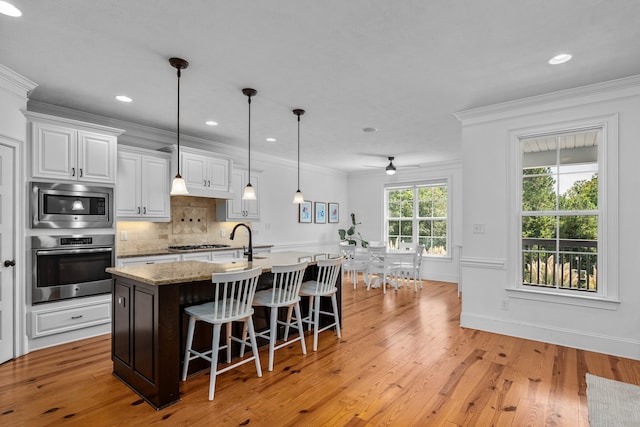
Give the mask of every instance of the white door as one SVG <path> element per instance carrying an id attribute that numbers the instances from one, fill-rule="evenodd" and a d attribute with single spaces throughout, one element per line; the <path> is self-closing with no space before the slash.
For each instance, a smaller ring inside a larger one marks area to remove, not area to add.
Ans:
<path id="1" fill-rule="evenodd" d="M 10 264 L 15 264 L 14 219 L 13 211 L 15 202 L 14 185 L 14 149 L 0 144 L 0 363 L 14 358 L 14 295 L 15 267 Z"/>

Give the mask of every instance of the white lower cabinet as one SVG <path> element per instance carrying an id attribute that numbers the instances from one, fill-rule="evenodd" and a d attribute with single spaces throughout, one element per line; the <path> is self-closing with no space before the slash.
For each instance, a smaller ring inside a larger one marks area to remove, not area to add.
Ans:
<path id="1" fill-rule="evenodd" d="M 241 251 L 237 250 L 225 250 L 221 251 L 199 252 L 186 253 L 181 255 L 181 259 L 184 261 L 192 260 L 207 261 L 236 260 L 242 257 Z"/>
<path id="2" fill-rule="evenodd" d="M 50 308 L 46 307 L 40 308 L 35 308 L 31 313 L 31 337 L 36 338 L 56 334 L 107 323 L 111 322 L 111 301 L 88 302 L 86 303 L 81 302 L 73 305 L 60 307 L 58 306 Z"/>
<path id="3" fill-rule="evenodd" d="M 116 263 L 117 267 L 123 267 L 135 265 L 148 264 L 152 264 L 168 262 L 176 262 L 181 260 L 181 254 L 169 254 L 165 255 L 144 256 L 138 257 L 118 258 Z"/>

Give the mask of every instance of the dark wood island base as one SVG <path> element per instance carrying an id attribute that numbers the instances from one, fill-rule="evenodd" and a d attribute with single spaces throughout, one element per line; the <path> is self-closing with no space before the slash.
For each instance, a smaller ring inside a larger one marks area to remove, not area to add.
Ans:
<path id="1" fill-rule="evenodd" d="M 269 288 L 272 283 L 271 265 L 291 264 L 307 260 L 310 264 L 305 274 L 305 280 L 314 278 L 317 270 L 315 266 L 318 259 L 338 256 L 334 255 L 293 252 L 282 252 L 259 260 L 222 264 L 191 261 L 113 268 L 107 270 L 113 277 L 112 350 L 113 374 L 156 409 L 161 409 L 180 401 L 180 373 L 185 342 L 187 319 L 183 312 L 184 307 L 211 300 L 211 273 L 243 270 L 260 265 L 264 268 L 257 289 Z M 203 326 L 196 334 L 194 342 L 210 348 L 211 333 Z M 254 321 L 257 331 L 268 328 L 267 318 L 262 310 L 256 310 Z M 190 364 L 190 374 L 209 367 L 201 359 L 199 363 Z M 341 319 L 341 307 L 340 298 L 341 278 L 339 274 L 337 281 L 338 289 L 338 308 Z M 306 312 L 307 304 L 303 302 L 302 309 Z"/>

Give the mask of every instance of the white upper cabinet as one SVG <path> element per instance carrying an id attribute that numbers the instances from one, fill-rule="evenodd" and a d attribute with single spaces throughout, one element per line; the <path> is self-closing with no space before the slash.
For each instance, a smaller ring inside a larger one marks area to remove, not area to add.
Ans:
<path id="1" fill-rule="evenodd" d="M 216 216 L 218 221 L 259 221 L 260 215 L 260 200 L 261 194 L 259 190 L 259 182 L 260 178 L 258 174 L 252 172 L 250 181 L 257 195 L 257 200 L 243 200 L 242 196 L 244 189 L 248 182 L 248 171 L 237 169 L 233 169 L 231 176 L 231 186 L 233 194 L 233 198 L 228 200 L 218 200 L 216 208 Z"/>
<path id="2" fill-rule="evenodd" d="M 184 179 L 190 195 L 195 196 L 219 198 L 228 198 L 232 196 L 230 192 L 230 182 L 231 160 L 227 158 L 205 151 L 188 148 L 180 148 L 180 173 Z"/>
<path id="3" fill-rule="evenodd" d="M 170 222 L 170 155 L 146 150 L 121 146 L 118 153 L 118 177 L 116 189 L 117 207 L 117 219 L 122 220 L 139 220 L 161 222 Z"/>
<path id="4" fill-rule="evenodd" d="M 37 178 L 56 180 L 107 183 L 111 184 L 115 183 L 116 173 L 116 162 L 117 136 L 121 134 L 122 130 L 65 119 L 53 116 L 29 112 L 25 114 L 31 123 L 32 163 L 31 176 Z"/>

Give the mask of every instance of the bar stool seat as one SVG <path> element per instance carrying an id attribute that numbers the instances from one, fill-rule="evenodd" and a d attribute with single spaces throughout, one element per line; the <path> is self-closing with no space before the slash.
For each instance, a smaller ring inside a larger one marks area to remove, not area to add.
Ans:
<path id="1" fill-rule="evenodd" d="M 247 362 L 254 360 L 258 378 L 262 375 L 252 316 L 253 312 L 252 304 L 262 267 L 256 268 L 244 271 L 212 274 L 213 294 L 213 301 L 206 303 L 185 308 L 185 312 L 189 317 L 188 332 L 183 364 L 182 381 L 186 380 L 190 361 L 200 357 L 211 363 L 210 374 L 209 401 L 214 398 L 216 376 Z M 217 369 L 219 350 L 227 349 L 227 363 L 231 363 L 231 342 L 235 341 L 244 345 L 245 340 L 232 336 L 232 322 L 239 322 L 243 321 L 247 330 L 252 350 L 252 356 L 238 361 L 221 369 Z M 201 351 L 192 348 L 196 321 L 202 321 L 212 325 L 213 329 L 211 350 Z M 226 324 L 226 344 L 221 346 L 220 343 L 221 327 Z"/>

